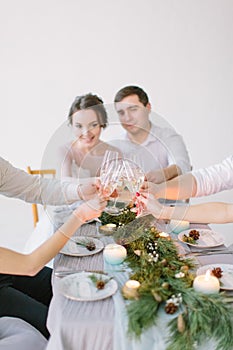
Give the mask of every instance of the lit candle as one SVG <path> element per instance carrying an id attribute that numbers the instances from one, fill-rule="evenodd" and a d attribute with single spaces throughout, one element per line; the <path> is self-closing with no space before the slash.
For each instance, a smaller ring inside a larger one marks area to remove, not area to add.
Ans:
<path id="1" fill-rule="evenodd" d="M 112 230 L 116 229 L 116 224 L 108 223 L 110 224 L 106 224 L 105 227 L 109 230 L 111 231 Z"/>
<path id="2" fill-rule="evenodd" d="M 134 280 L 128 280 L 125 284 L 122 289 L 122 293 L 125 298 L 128 299 L 137 299 L 139 295 L 138 292 L 139 286 L 140 288 L 140 283 L 138 281 Z"/>
<path id="3" fill-rule="evenodd" d="M 164 232 L 160 232 L 159 235 L 159 237 L 163 238 L 170 239 L 170 238 L 169 234 Z"/>
<path id="4" fill-rule="evenodd" d="M 207 270 L 205 275 L 200 275 L 195 277 L 193 284 L 193 287 L 196 291 L 201 292 L 205 294 L 218 293 L 220 289 L 220 284 L 218 278 L 212 275 L 211 274 L 210 270 Z"/>
<path id="5" fill-rule="evenodd" d="M 140 287 L 140 282 L 136 280 L 128 280 L 125 284 L 127 288 L 131 289 L 136 290 Z"/>
<path id="6" fill-rule="evenodd" d="M 109 244 L 105 246 L 103 253 L 104 258 L 107 263 L 114 265 L 119 264 L 123 262 L 127 255 L 127 251 L 126 250 L 122 245 L 116 244 Z"/>
<path id="7" fill-rule="evenodd" d="M 99 231 L 105 234 L 112 234 L 112 232 L 116 230 L 117 227 L 116 224 L 110 223 L 109 224 L 103 225 L 99 227 Z"/>

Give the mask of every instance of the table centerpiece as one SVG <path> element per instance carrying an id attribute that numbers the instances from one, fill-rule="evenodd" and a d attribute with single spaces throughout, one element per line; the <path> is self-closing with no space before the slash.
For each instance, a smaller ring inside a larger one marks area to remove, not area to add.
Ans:
<path id="1" fill-rule="evenodd" d="M 158 310 L 162 307 L 167 314 L 174 314 L 171 320 L 168 324 L 170 337 L 167 340 L 167 350 L 194 350 L 199 345 L 208 339 L 213 338 L 217 344 L 216 349 L 229 350 L 233 348 L 233 334 L 232 307 L 229 302 L 233 300 L 224 293 L 218 293 L 206 294 L 198 291 L 193 288 L 194 273 L 192 271 L 196 265 L 192 259 L 179 256 L 175 243 L 165 235 L 161 234 L 155 226 L 141 225 L 136 228 L 137 234 L 135 239 L 128 240 L 125 245 L 127 252 L 126 262 L 132 271 L 130 280 L 138 281 L 138 285 L 136 297 L 128 297 L 123 288 L 122 293 L 125 298 L 129 299 L 127 303 L 128 325 L 128 332 L 129 336 L 139 338 L 145 330 L 156 324 L 158 314 Z M 127 230 L 129 237 L 129 226 Z M 131 236 L 135 234 L 134 230 Z"/>

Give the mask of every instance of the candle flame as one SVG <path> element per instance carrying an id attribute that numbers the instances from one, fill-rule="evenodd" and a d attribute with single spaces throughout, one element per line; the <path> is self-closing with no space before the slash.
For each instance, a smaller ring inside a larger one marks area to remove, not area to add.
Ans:
<path id="1" fill-rule="evenodd" d="M 161 237 L 165 238 L 169 237 L 169 234 L 164 232 L 160 232 L 159 235 Z"/>
<path id="2" fill-rule="evenodd" d="M 210 278 L 211 274 L 211 270 L 209 268 L 206 272 L 205 276 L 205 280 L 208 281 Z"/>

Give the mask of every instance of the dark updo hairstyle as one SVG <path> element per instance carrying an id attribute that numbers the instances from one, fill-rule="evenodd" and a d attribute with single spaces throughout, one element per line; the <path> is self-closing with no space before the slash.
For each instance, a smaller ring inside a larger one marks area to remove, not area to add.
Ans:
<path id="1" fill-rule="evenodd" d="M 92 110 L 96 112 L 98 121 L 101 127 L 105 128 L 107 125 L 108 120 L 107 117 L 107 113 L 105 109 L 103 104 L 103 100 L 99 97 L 90 93 L 81 96 L 77 96 L 71 106 L 69 111 L 68 118 L 69 124 L 72 125 L 72 115 L 77 112 L 81 110 L 85 110 L 88 109 Z"/>
<path id="2" fill-rule="evenodd" d="M 149 100 L 148 96 L 144 90 L 137 86 L 132 85 L 124 87 L 117 92 L 114 99 L 114 102 L 120 102 L 125 98 L 132 95 L 137 95 L 140 102 L 146 107 L 149 102 Z"/>

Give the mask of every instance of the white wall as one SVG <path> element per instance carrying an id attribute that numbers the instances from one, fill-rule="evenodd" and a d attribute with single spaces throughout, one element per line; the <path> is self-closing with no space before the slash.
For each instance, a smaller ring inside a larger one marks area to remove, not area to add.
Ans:
<path id="1" fill-rule="evenodd" d="M 115 91 L 127 84 L 137 84 L 147 91 L 152 102 L 153 110 L 165 117 L 183 136 L 187 145 L 194 168 L 206 166 L 219 161 L 232 153 L 233 75 L 233 0 L 121 0 L 81 1 L 77 0 L 10 0 L 1 2 L 0 21 L 0 37 L 1 77 L 0 82 L 1 102 L 0 106 L 1 118 L 1 135 L 0 139 L 1 155 L 9 160 L 16 166 L 24 168 L 29 164 L 34 167 L 40 166 L 44 149 L 56 129 L 64 122 L 69 106 L 76 95 L 93 91 L 103 97 L 106 103 L 112 103 Z M 16 230 L 21 234 L 32 229 L 31 214 L 29 206 L 13 200 L 5 211 L 5 199 L 1 197 L 0 202 L 2 217 L 0 227 L 5 236 Z M 232 201 L 232 192 L 228 196 L 224 193 L 217 195 L 217 199 Z M 226 224 L 223 229 L 229 234 L 233 227 Z M 15 220 L 9 220 L 13 212 Z"/>

